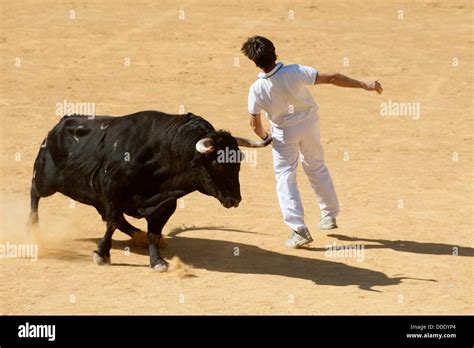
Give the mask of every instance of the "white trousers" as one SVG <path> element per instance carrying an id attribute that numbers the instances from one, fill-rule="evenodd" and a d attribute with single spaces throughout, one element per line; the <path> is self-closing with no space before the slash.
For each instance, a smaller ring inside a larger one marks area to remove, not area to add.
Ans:
<path id="1" fill-rule="evenodd" d="M 297 185 L 296 175 L 299 157 L 301 160 L 304 171 L 318 200 L 321 213 L 321 217 L 330 216 L 335 218 L 339 211 L 339 204 L 332 180 L 325 164 L 323 150 L 320 141 L 319 118 L 315 117 L 290 127 L 282 128 L 272 126 L 273 146 L 272 153 L 275 173 L 277 194 L 284 221 L 293 231 L 306 227 L 304 220 L 304 211 Z"/>

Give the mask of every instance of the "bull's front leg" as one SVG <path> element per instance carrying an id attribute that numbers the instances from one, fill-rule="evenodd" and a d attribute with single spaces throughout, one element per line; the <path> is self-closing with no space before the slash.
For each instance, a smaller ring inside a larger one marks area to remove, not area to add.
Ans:
<path id="1" fill-rule="evenodd" d="M 176 209 L 177 201 L 175 197 L 170 198 L 165 200 L 158 205 L 156 207 L 146 218 L 148 223 L 148 235 L 150 262 L 150 267 L 160 272 L 165 272 L 168 268 L 168 264 L 161 256 L 159 248 L 159 243 L 162 236 L 162 229 Z"/>
<path id="2" fill-rule="evenodd" d="M 124 217 L 121 212 L 116 209 L 112 203 L 111 203 L 106 207 L 105 211 L 106 225 L 107 223 L 106 231 L 103 237 L 98 244 L 97 250 L 93 254 L 93 259 L 96 264 L 101 265 L 106 265 L 111 264 L 110 251 L 112 244 L 112 237 L 114 232 L 117 228 L 120 222 L 120 219 Z"/>

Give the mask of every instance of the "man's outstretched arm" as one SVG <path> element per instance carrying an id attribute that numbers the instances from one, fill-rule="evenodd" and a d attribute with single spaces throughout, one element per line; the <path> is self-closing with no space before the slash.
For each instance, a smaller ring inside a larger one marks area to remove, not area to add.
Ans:
<path id="1" fill-rule="evenodd" d="M 383 89 L 379 81 L 373 81 L 365 82 L 354 79 L 351 78 L 339 73 L 325 73 L 319 72 L 316 79 L 315 84 L 331 84 L 342 87 L 355 88 L 361 88 L 370 91 L 375 91 L 380 94 L 382 93 Z"/>

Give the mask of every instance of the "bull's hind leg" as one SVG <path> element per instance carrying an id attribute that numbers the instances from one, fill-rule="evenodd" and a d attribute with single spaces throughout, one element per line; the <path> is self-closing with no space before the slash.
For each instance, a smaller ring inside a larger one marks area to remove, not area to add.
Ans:
<path id="1" fill-rule="evenodd" d="M 124 216 L 122 216 L 122 218 L 118 227 L 118 229 L 132 238 L 132 242 L 135 246 L 142 247 L 147 247 L 148 243 L 147 234 L 143 231 L 136 227 L 132 225 L 126 220 Z"/>
<path id="2" fill-rule="evenodd" d="M 147 247 L 148 245 L 147 234 L 138 228 L 130 224 L 125 218 L 122 213 L 119 220 L 117 228 L 122 232 L 128 235 L 132 239 L 132 243 L 136 246 L 141 247 Z M 101 216 L 103 221 L 106 221 L 105 209 L 100 207 L 95 207 Z"/>
<path id="3" fill-rule="evenodd" d="M 171 198 L 159 204 L 155 210 L 147 217 L 148 227 L 148 237 L 150 260 L 150 267 L 160 272 L 165 272 L 168 268 L 168 264 L 161 256 L 159 246 L 160 240 L 162 237 L 162 229 L 176 209 L 177 202 L 175 198 Z"/>
<path id="4" fill-rule="evenodd" d="M 135 237 L 136 232 L 142 232 L 140 229 L 130 224 L 125 218 L 122 213 L 119 219 L 120 219 L 117 228 L 124 233 L 133 238 Z M 103 221 L 106 221 L 106 212 L 104 207 L 99 205 L 95 205 L 95 207 L 99 214 L 100 214 Z"/>
<path id="5" fill-rule="evenodd" d="M 133 238 L 134 237 L 136 232 L 142 232 L 140 229 L 132 225 L 127 221 L 123 215 L 121 216 L 120 225 L 119 223 L 118 229 L 128 235 Z"/>

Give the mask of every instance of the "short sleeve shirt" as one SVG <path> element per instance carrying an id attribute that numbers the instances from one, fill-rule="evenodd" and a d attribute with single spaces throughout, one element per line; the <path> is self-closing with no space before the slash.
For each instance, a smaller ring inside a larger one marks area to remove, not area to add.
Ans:
<path id="1" fill-rule="evenodd" d="M 318 117 L 318 106 L 314 100 L 306 85 L 314 85 L 319 71 L 311 67 L 296 64 L 286 65 L 280 62 L 270 72 L 266 73 L 261 72 L 258 76 L 258 78 L 250 88 L 248 98 L 248 110 L 250 114 L 256 115 L 263 111 L 267 113 L 272 125 L 283 128 L 293 125 L 311 117 Z"/>

